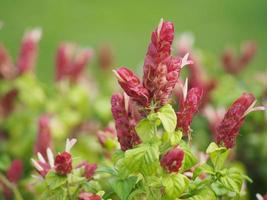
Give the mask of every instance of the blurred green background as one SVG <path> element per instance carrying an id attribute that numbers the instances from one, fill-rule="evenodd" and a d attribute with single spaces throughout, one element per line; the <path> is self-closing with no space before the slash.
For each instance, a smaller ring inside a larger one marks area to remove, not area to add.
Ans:
<path id="1" fill-rule="evenodd" d="M 259 50 L 257 56 L 253 63 L 254 70 L 266 68 L 266 60 L 265 55 L 267 51 L 266 23 L 267 17 L 267 1 L 261 0 L 227 0 L 221 1 L 209 0 L 195 1 L 191 0 L 147 1 L 132 1 L 114 0 L 110 1 L 90 0 L 29 0 L 25 1 L 17 0 L 0 0 L 0 21 L 4 22 L 4 26 L 0 31 L 0 41 L 5 43 L 13 57 L 16 57 L 20 41 L 25 28 L 40 26 L 43 30 L 43 37 L 40 44 L 40 52 L 37 72 L 41 80 L 51 82 L 54 78 L 54 55 L 58 44 L 62 41 L 71 41 L 86 46 L 97 47 L 100 43 L 107 42 L 113 46 L 115 52 L 117 64 L 132 67 L 140 65 L 143 61 L 151 32 L 158 22 L 161 17 L 174 22 L 177 34 L 187 31 L 193 32 L 196 39 L 196 46 L 213 53 L 218 57 L 226 45 L 231 45 L 239 48 L 239 44 L 244 40 L 253 39 L 259 44 Z"/>

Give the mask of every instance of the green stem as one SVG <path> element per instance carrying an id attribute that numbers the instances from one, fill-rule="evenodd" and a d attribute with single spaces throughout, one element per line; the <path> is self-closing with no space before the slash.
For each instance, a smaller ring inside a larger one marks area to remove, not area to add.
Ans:
<path id="1" fill-rule="evenodd" d="M 71 197 L 69 185 L 68 179 L 66 183 L 67 191 L 68 199 L 71 200 L 72 198 Z"/>
<path id="2" fill-rule="evenodd" d="M 1 182 L 5 184 L 11 191 L 12 189 L 13 194 L 14 192 L 15 198 L 17 200 L 23 200 L 23 198 L 16 185 L 10 182 L 4 175 L 0 173 L 0 178 Z"/>

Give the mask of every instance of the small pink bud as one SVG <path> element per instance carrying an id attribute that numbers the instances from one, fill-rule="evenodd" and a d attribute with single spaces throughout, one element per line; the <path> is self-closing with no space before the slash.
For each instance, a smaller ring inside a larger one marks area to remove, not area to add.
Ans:
<path id="1" fill-rule="evenodd" d="M 35 149 L 34 149 L 36 154 L 39 152 L 47 161 L 47 148 L 51 148 L 52 138 L 51 138 L 52 136 L 50 126 L 50 118 L 46 115 L 44 115 L 39 118 L 38 127 L 38 131 L 36 140 L 35 145 Z"/>
<path id="2" fill-rule="evenodd" d="M 106 44 L 107 45 L 102 45 L 99 50 L 98 60 L 99 64 L 100 68 L 104 70 L 110 69 L 114 62 L 114 58 L 113 53 L 111 47 L 112 46 L 110 46 Z"/>
<path id="3" fill-rule="evenodd" d="M 71 173 L 72 169 L 72 157 L 70 153 L 66 152 L 61 152 L 63 153 L 60 153 L 56 156 L 55 161 L 55 169 L 56 173 L 60 175 L 65 176 L 70 173 Z"/>
<path id="4" fill-rule="evenodd" d="M 99 195 L 95 194 L 92 194 L 87 192 L 83 192 L 79 194 L 78 199 L 79 200 L 101 200 L 102 199 Z"/>
<path id="5" fill-rule="evenodd" d="M 85 161 L 83 162 L 76 167 L 78 168 L 83 167 L 84 169 L 84 176 L 85 176 L 87 180 L 91 180 L 92 179 L 95 172 L 97 168 L 97 164 L 91 164 Z"/>
<path id="6" fill-rule="evenodd" d="M 21 178 L 23 173 L 23 164 L 21 160 L 13 160 L 10 167 L 9 168 L 7 172 L 7 177 L 9 181 L 13 183 L 17 183 Z"/>
<path id="7" fill-rule="evenodd" d="M 98 131 L 97 134 L 98 140 L 102 147 L 106 148 L 106 142 L 110 140 L 114 140 L 112 139 L 116 138 L 116 130 L 114 128 L 108 127 L 106 128 L 102 131 Z"/>
<path id="8" fill-rule="evenodd" d="M 150 101 L 149 100 L 149 94 L 146 88 L 144 88 L 140 80 L 133 72 L 123 66 L 115 71 L 115 73 L 118 79 L 118 81 L 120 85 L 127 94 L 127 95 L 131 97 L 136 101 L 145 107 L 149 105 Z"/>
<path id="9" fill-rule="evenodd" d="M 16 89 L 11 89 L 11 90 L 7 92 L 4 96 L 0 98 L 0 116 L 7 116 L 12 112 L 14 108 L 14 104 L 16 99 L 18 95 L 18 90 Z"/>
<path id="10" fill-rule="evenodd" d="M 16 71 L 14 67 L 10 56 L 5 47 L 1 44 L 0 45 L 0 79 L 10 79 L 14 77 L 15 77 Z"/>
<path id="11" fill-rule="evenodd" d="M 84 70 L 87 64 L 90 60 L 92 57 L 93 53 L 91 49 L 80 49 L 75 46 L 76 45 L 65 43 L 64 43 L 59 46 L 56 57 L 56 80 L 60 80 L 64 78 L 68 78 L 72 80 L 76 80 L 80 77 Z"/>
<path id="12" fill-rule="evenodd" d="M 176 113 L 177 115 L 177 127 L 182 129 L 183 133 L 186 135 L 188 134 L 190 129 L 190 125 L 194 116 L 198 110 L 203 94 L 203 90 L 200 88 L 191 88 L 187 94 L 187 91 L 184 91 L 183 96 L 183 100 L 180 100 L 179 109 L 180 110 Z"/>
<path id="13" fill-rule="evenodd" d="M 234 75 L 236 75 L 240 73 L 249 63 L 253 58 L 255 55 L 257 48 L 257 46 L 255 42 L 249 41 L 245 43 L 244 43 L 241 48 L 241 52 L 239 56 L 235 56 L 233 50 L 231 49 L 227 49 L 222 56 L 222 63 L 225 70 L 225 71 Z"/>
<path id="14" fill-rule="evenodd" d="M 247 114 L 254 109 L 252 108 L 255 103 L 255 98 L 253 94 L 249 93 L 243 93 L 229 108 L 220 124 L 218 125 L 217 130 L 217 135 L 216 139 L 218 144 L 224 144 L 224 146 L 228 148 L 232 148 L 235 144 L 237 135 L 238 135 L 241 127 L 244 121 L 246 114 Z"/>
<path id="15" fill-rule="evenodd" d="M 183 150 L 178 147 L 175 148 L 169 151 L 165 154 L 162 157 L 160 161 L 161 165 L 164 169 L 170 173 L 172 172 L 177 173 L 182 165 L 183 160 L 184 158 L 184 154 Z"/>
<path id="16" fill-rule="evenodd" d="M 17 66 L 19 70 L 20 73 L 22 74 L 26 72 L 33 71 L 35 67 L 36 59 L 38 51 L 38 43 L 41 37 L 41 30 L 39 29 L 33 29 L 32 31 L 26 32 L 22 41 L 20 53 L 17 62 Z"/>

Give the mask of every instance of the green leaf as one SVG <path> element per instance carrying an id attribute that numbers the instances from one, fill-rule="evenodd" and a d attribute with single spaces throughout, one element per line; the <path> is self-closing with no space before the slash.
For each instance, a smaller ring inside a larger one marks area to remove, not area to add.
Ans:
<path id="1" fill-rule="evenodd" d="M 136 128 L 135 128 L 138 135 L 141 139 L 144 142 L 148 141 L 155 136 L 154 129 L 155 131 L 155 126 L 151 121 L 147 119 L 145 119 L 141 120 L 137 125 Z"/>
<path id="2" fill-rule="evenodd" d="M 189 184 L 189 181 L 187 177 L 181 174 L 175 174 L 171 173 L 173 174 L 168 174 L 164 177 L 163 178 L 162 183 L 164 187 L 166 195 L 172 199 L 175 199 L 179 197 L 187 188 Z"/>
<path id="3" fill-rule="evenodd" d="M 150 175 L 154 174 L 157 169 L 159 165 L 159 150 L 157 145 L 155 144 L 143 144 L 138 147 L 130 150 L 125 151 L 125 158 L 124 163 L 128 168 L 131 172 L 140 172 L 144 174 Z"/>
<path id="4" fill-rule="evenodd" d="M 217 199 L 214 192 L 209 188 L 207 187 L 203 188 L 202 190 L 198 191 L 196 191 L 198 192 L 191 197 L 185 199 L 187 200 L 215 200 Z"/>
<path id="5" fill-rule="evenodd" d="M 158 117 L 161 121 L 164 128 L 167 132 L 174 132 L 176 127 L 177 121 L 177 119 L 176 114 L 171 105 L 168 104 L 159 109 L 159 112 L 157 112 Z"/>
<path id="6" fill-rule="evenodd" d="M 243 179 L 242 174 L 237 170 L 239 169 L 231 168 L 228 170 L 227 170 L 226 174 L 221 177 L 220 178 L 219 180 L 222 185 L 229 190 L 238 194 L 239 195 L 240 193 L 243 181 Z"/>
<path id="7" fill-rule="evenodd" d="M 224 147 L 218 147 L 216 143 L 212 142 L 208 147 L 206 151 L 210 156 L 210 158 L 214 167 L 214 168 L 218 170 L 222 168 L 224 164 L 226 159 L 227 159 L 229 152 L 229 150 Z"/>
<path id="8" fill-rule="evenodd" d="M 193 180 L 196 179 L 199 175 L 203 173 L 211 174 L 215 173 L 213 172 L 213 168 L 209 165 L 205 163 L 206 164 L 203 164 L 199 166 L 194 170 L 193 175 Z"/>
<path id="9" fill-rule="evenodd" d="M 66 183 L 67 181 L 67 176 L 63 176 L 57 175 L 55 172 L 51 171 L 46 175 L 45 179 L 47 184 L 49 188 L 49 189 L 54 190 L 60 187 Z"/>
<path id="10" fill-rule="evenodd" d="M 122 180 L 118 178 L 111 179 L 110 183 L 112 188 L 114 191 L 118 196 L 121 200 L 127 200 L 129 195 L 133 189 L 137 181 L 137 177 L 133 176 L 127 178 Z"/>

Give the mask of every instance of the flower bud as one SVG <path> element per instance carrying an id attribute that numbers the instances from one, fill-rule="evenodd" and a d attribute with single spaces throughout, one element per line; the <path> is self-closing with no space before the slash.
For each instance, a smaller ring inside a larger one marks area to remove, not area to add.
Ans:
<path id="1" fill-rule="evenodd" d="M 216 140 L 218 144 L 224 144 L 224 146 L 228 148 L 232 148 L 235 144 L 237 135 L 238 135 L 241 127 L 244 121 L 245 117 L 249 112 L 257 110 L 261 110 L 265 109 L 263 107 L 259 107 L 253 108 L 256 102 L 254 95 L 250 93 L 243 93 L 229 108 L 220 124 L 218 125 L 217 129 L 217 133 Z"/>
<path id="2" fill-rule="evenodd" d="M 23 173 L 23 164 L 21 160 L 13 160 L 10 167 L 9 168 L 7 172 L 7 177 L 9 181 L 13 183 L 17 183 L 21 178 Z"/>
<path id="3" fill-rule="evenodd" d="M 92 179 L 95 172 L 97 168 L 97 164 L 91 164 L 85 161 L 83 162 L 76 167 L 79 168 L 84 168 L 84 175 L 87 180 L 91 180 Z"/>
<path id="4" fill-rule="evenodd" d="M 60 175 L 65 176 L 70 173 L 71 173 L 72 169 L 72 158 L 71 154 L 65 151 L 63 152 L 58 154 L 55 159 L 55 169 L 56 173 Z"/>
<path id="5" fill-rule="evenodd" d="M 62 43 L 59 47 L 57 51 L 56 60 L 56 80 L 60 80 L 64 78 L 69 78 L 72 80 L 77 80 L 81 75 L 85 68 L 87 64 L 90 60 L 93 54 L 92 50 L 90 49 L 80 49 L 75 46 L 75 45 L 67 43 Z"/>
<path id="6" fill-rule="evenodd" d="M 1 43 L 0 46 L 0 79 L 10 79 L 16 76 L 16 70 L 13 65 L 11 58 L 9 54 L 5 48 Z"/>
<path id="7" fill-rule="evenodd" d="M 143 81 L 144 86 L 148 89 L 150 93 L 154 93 L 153 92 L 157 86 L 158 85 L 154 85 L 154 77 L 156 77 L 157 73 L 157 68 L 159 64 L 164 62 L 170 55 L 172 42 L 173 42 L 174 34 L 174 28 L 172 23 L 161 20 L 160 23 L 157 28 L 152 34 L 151 38 L 151 42 L 149 45 L 146 56 L 143 68 L 144 72 Z"/>
<path id="8" fill-rule="evenodd" d="M 160 161 L 161 165 L 164 169 L 170 173 L 172 172 L 177 173 L 182 165 L 183 160 L 184 158 L 184 154 L 183 150 L 178 147 L 177 147 L 173 149 L 168 151 L 167 153 L 163 155 Z"/>
<path id="9" fill-rule="evenodd" d="M 135 131 L 135 123 L 133 118 L 131 117 L 131 113 L 130 113 L 126 110 L 126 106 L 124 96 L 120 94 L 113 94 L 111 100 L 112 112 L 114 120 L 115 120 L 115 125 L 117 133 L 118 140 L 120 144 L 122 150 L 125 151 L 132 148 L 136 145 L 140 143 L 140 139 Z"/>
<path id="10" fill-rule="evenodd" d="M 14 104 L 16 99 L 18 95 L 18 90 L 16 89 L 11 89 L 11 90 L 7 92 L 4 96 L 0 98 L 0 116 L 7 116 L 12 112 L 14 108 Z"/>
<path id="11" fill-rule="evenodd" d="M 17 62 L 17 66 L 19 70 L 20 73 L 22 74 L 26 72 L 33 71 L 35 66 L 37 54 L 38 52 L 38 43 L 41 37 L 42 32 L 41 31 L 39 28 L 37 28 L 27 32 L 26 33 L 22 41 L 20 52 Z"/>

